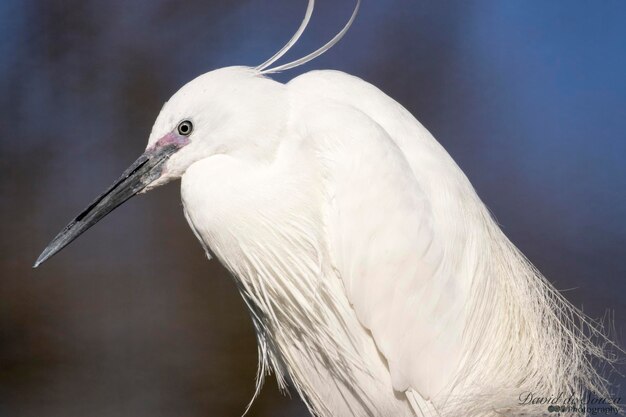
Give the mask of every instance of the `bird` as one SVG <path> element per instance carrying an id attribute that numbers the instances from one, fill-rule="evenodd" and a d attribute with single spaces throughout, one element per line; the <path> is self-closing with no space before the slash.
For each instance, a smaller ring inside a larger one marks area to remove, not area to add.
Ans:
<path id="1" fill-rule="evenodd" d="M 550 414 L 545 402 L 522 401 L 529 395 L 545 398 L 582 395 L 586 392 L 608 397 L 608 385 L 596 367 L 612 360 L 605 347 L 610 343 L 599 323 L 587 317 L 563 297 L 504 234 L 462 170 L 436 139 L 407 109 L 373 85 L 357 77 L 336 70 L 312 70 L 282 83 L 270 77 L 314 60 L 342 39 L 356 18 L 361 2 L 357 0 L 349 20 L 330 41 L 306 56 L 278 66 L 278 62 L 306 30 L 314 9 L 314 0 L 309 0 L 303 21 L 286 45 L 261 65 L 224 67 L 210 71 L 188 82 L 166 102 L 153 125 L 145 152 L 110 186 L 56 236 L 37 259 L 36 268 L 128 199 L 179 179 L 185 219 L 210 260 L 216 258 L 231 274 L 251 316 L 257 339 L 259 359 L 256 387 L 247 412 L 268 374 L 273 373 L 282 389 L 295 388 L 312 414 L 321 417 L 497 416 L 537 416 Z"/>

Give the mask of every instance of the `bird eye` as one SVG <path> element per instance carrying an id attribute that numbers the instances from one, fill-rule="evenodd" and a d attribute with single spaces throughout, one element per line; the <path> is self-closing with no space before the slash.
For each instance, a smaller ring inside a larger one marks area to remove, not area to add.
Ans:
<path id="1" fill-rule="evenodd" d="M 177 130 L 179 134 L 185 136 L 189 136 L 192 132 L 193 128 L 193 124 L 188 120 L 184 120 L 178 125 Z"/>

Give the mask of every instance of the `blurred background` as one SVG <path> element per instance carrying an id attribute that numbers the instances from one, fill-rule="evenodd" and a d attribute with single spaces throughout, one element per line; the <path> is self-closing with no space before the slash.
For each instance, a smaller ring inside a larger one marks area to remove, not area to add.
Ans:
<path id="1" fill-rule="evenodd" d="M 231 279 L 216 261 L 208 262 L 183 218 L 177 182 L 130 201 L 37 271 L 30 267 L 48 241 L 143 151 L 153 122 L 163 103 L 184 83 L 206 71 L 226 65 L 258 65 L 282 46 L 296 29 L 306 8 L 306 0 L 186 1 L 160 0 L 1 0 L 0 13 L 0 416 L 93 417 L 240 416 L 253 392 L 257 357 L 252 324 Z M 612 314 L 620 342 L 626 313 L 626 1 L 481 0 L 467 1 L 365 0 L 360 14 L 349 34 L 334 49 L 312 63 L 277 77 L 281 82 L 310 69 L 333 68 L 354 74 L 376 85 L 409 109 L 438 139 L 461 166 L 508 235 L 566 296 L 594 318 Z M 321 45 L 339 30 L 351 12 L 352 1 L 320 0 L 308 32 L 287 57 L 297 58 Z M 307 416 L 299 399 L 280 396 L 271 377 L 249 416 Z"/>

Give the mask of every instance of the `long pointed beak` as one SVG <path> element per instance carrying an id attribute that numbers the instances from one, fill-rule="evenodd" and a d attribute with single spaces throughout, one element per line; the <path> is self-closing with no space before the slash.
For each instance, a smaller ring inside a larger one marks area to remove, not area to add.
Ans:
<path id="1" fill-rule="evenodd" d="M 117 181 L 98 197 L 60 232 L 43 251 L 36 261 L 33 267 L 37 267 L 62 249 L 120 205 L 141 191 L 161 175 L 165 163 L 170 156 L 180 148 L 175 143 L 149 149 L 136 160 L 121 176 Z"/>

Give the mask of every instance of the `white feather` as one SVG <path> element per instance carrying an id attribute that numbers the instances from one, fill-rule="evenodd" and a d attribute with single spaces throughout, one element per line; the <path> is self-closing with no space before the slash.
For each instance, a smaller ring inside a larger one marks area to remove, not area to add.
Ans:
<path id="1" fill-rule="evenodd" d="M 262 69 L 261 73 L 264 74 L 276 73 L 297 67 L 311 61 L 326 52 L 339 42 L 345 35 L 350 28 L 356 17 L 360 8 L 361 0 L 356 0 L 355 7 L 348 21 L 340 31 L 329 41 L 324 45 L 316 50 L 303 57 L 288 63 L 272 68 L 265 68 L 269 65 L 264 64 L 257 68 Z M 295 40 L 292 39 L 293 43 L 290 41 L 289 49 L 299 37 L 301 33 L 300 34 L 296 33 L 297 36 Z M 312 13 L 313 1 L 310 0 L 309 5 Z M 308 23 L 308 15 L 302 23 L 306 26 L 305 22 Z M 280 56 L 286 52 L 286 50 L 281 53 L 279 52 Z M 275 60 L 269 59 L 273 63 Z M 301 29 L 304 30 L 304 29 L 301 24 Z"/>
<path id="2" fill-rule="evenodd" d="M 255 68 L 259 71 L 261 71 L 272 65 L 276 61 L 282 57 L 299 39 L 305 30 L 311 18 L 314 8 L 315 0 L 309 0 L 307 5 L 307 9 L 304 17 L 298 29 L 294 34 L 290 40 L 275 54 L 263 63 Z"/>
<path id="3" fill-rule="evenodd" d="M 517 405 L 520 392 L 531 390 L 546 396 L 559 392 L 580 393 L 584 388 L 605 395 L 605 384 L 591 365 L 592 359 L 607 359 L 594 338 L 604 341 L 599 331 L 548 284 L 502 233 L 458 166 L 435 140 L 403 107 L 361 79 L 332 71 L 309 72 L 284 86 L 246 68 L 228 68 L 204 75 L 183 88 L 164 109 L 153 132 L 156 136 L 168 130 L 166 120 L 176 120 L 182 111 L 196 111 L 197 136 L 168 162 L 166 177 L 182 173 L 182 196 L 186 215 L 197 236 L 233 274 L 250 309 L 259 339 L 260 367 L 257 394 L 264 375 L 272 368 L 282 388 L 290 381 L 314 413 L 320 416 L 408 416 L 436 413 L 443 416 L 515 415 L 538 411 Z M 196 103 L 198 108 L 180 108 L 179 103 Z M 249 120 L 266 120 L 255 127 Z"/>

